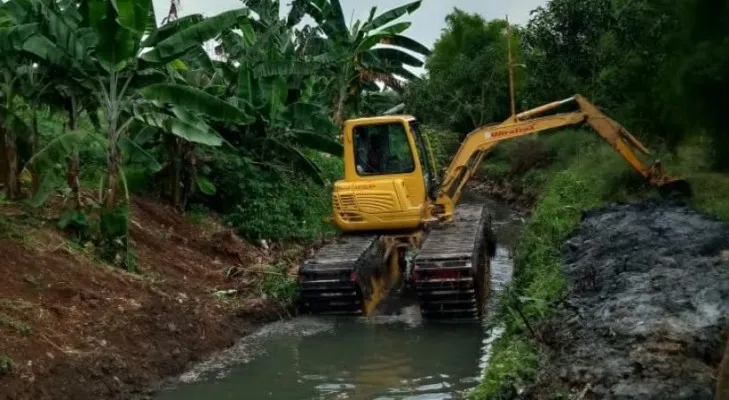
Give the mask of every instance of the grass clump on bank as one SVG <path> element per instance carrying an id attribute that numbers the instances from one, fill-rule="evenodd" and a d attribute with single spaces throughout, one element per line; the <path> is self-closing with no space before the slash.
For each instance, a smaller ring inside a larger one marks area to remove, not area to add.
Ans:
<path id="1" fill-rule="evenodd" d="M 3 376 L 8 375 L 12 370 L 14 366 L 13 360 L 3 354 L 0 354 L 0 377 Z"/>
<path id="2" fill-rule="evenodd" d="M 498 318 L 505 326 L 505 333 L 494 345 L 492 358 L 481 385 L 471 393 L 471 400 L 511 399 L 537 379 L 546 362 L 549 349 L 548 321 L 559 313 L 561 300 L 566 288 L 561 251 L 563 244 L 570 233 L 580 222 L 583 212 L 610 202 L 640 199 L 657 196 L 654 190 L 647 190 L 640 175 L 636 174 L 608 144 L 582 131 L 569 131 L 543 139 L 552 156 L 547 167 L 528 170 L 513 176 L 522 179 L 527 176 L 540 176 L 535 182 L 544 182 L 531 217 L 522 230 L 515 260 L 516 270 L 514 281 L 506 293 Z M 701 144 L 691 143 L 684 145 L 674 157 L 667 157 L 666 166 L 670 173 L 688 179 L 694 189 L 693 205 L 712 215 L 729 220 L 729 200 L 721 194 L 729 192 L 729 177 L 708 171 L 708 166 L 696 161 L 705 160 L 706 147 Z M 513 147 L 496 156 L 496 161 L 502 165 L 502 171 L 507 169 L 504 154 L 519 156 Z"/>
<path id="3" fill-rule="evenodd" d="M 267 297 L 287 306 L 293 305 L 296 299 L 297 293 L 297 282 L 295 277 L 287 273 L 288 266 L 284 264 L 278 264 L 270 267 L 264 280 L 262 287 L 263 292 Z"/>
<path id="4" fill-rule="evenodd" d="M 665 157 L 665 165 L 676 175 L 687 179 L 692 186 L 692 206 L 714 217 L 724 220 L 729 222 L 729 199 L 726 194 L 729 193 L 729 173 L 719 173 L 712 170 L 712 159 L 708 155 L 713 145 L 705 138 L 698 136 L 689 139 L 677 150 L 676 154 Z"/>

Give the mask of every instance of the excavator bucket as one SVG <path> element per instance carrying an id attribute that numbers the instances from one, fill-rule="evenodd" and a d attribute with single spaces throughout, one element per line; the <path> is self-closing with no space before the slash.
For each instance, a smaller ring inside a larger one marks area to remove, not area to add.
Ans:
<path id="1" fill-rule="evenodd" d="M 673 179 L 659 186 L 658 187 L 659 193 L 662 197 L 666 198 L 689 199 L 692 197 L 693 192 L 689 182 L 683 179 Z"/>

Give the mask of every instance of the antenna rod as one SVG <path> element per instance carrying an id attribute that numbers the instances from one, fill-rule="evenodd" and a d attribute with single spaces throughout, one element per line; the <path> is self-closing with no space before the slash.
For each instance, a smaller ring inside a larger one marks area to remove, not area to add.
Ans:
<path id="1" fill-rule="evenodd" d="M 511 116 L 513 119 L 516 115 L 515 96 L 514 90 L 513 73 L 513 65 L 512 58 L 511 43 L 510 26 L 508 18 L 508 15 L 506 15 L 506 27 L 507 37 L 508 59 L 509 85 L 510 89 L 511 112 Z"/>

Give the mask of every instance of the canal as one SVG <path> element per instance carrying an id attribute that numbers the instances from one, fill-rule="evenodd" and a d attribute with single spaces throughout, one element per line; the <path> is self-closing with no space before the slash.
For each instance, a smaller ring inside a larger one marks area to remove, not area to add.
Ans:
<path id="1" fill-rule="evenodd" d="M 478 383 L 488 365 L 491 344 L 501 329 L 487 318 L 483 323 L 424 323 L 419 317 L 417 306 L 404 304 L 395 314 L 360 318 L 336 318 L 302 317 L 269 325 L 252 335 L 243 338 L 236 346 L 198 365 L 156 396 L 157 400 L 260 399 L 331 400 L 338 399 L 421 400 L 463 399 Z M 516 240 L 523 218 L 506 206 L 470 194 L 463 201 L 479 201 L 488 203 L 493 214 L 493 225 L 499 241 L 496 258 L 492 261 L 492 290 L 497 293 L 510 281 L 513 269 L 511 250 Z"/>

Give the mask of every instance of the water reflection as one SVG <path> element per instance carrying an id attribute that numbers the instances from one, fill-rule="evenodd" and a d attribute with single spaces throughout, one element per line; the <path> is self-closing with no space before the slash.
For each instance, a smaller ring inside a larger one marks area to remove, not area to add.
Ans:
<path id="1" fill-rule="evenodd" d="M 379 324 L 373 325 L 341 320 L 337 322 L 333 329 L 310 336 L 272 335 L 261 343 L 262 351 L 249 362 L 232 367 L 224 377 L 208 381 L 194 382 L 162 394 L 159 399 L 257 399 L 261 398 L 294 399 L 451 399 L 473 387 L 480 376 L 480 352 L 483 330 L 477 325 L 425 325 L 415 328 L 403 323 Z"/>

